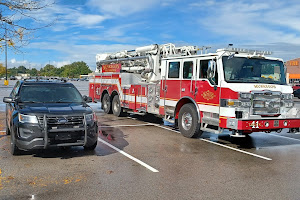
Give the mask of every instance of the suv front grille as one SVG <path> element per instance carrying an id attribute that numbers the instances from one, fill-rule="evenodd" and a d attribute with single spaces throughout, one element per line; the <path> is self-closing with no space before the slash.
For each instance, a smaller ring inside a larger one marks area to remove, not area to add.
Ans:
<path id="1" fill-rule="evenodd" d="M 66 128 L 73 128 L 74 126 L 83 127 L 84 125 L 84 117 L 82 116 L 46 116 L 47 124 L 48 127 Z M 44 125 L 44 118 L 43 116 L 39 116 L 38 119 L 39 123 L 42 125 Z"/>

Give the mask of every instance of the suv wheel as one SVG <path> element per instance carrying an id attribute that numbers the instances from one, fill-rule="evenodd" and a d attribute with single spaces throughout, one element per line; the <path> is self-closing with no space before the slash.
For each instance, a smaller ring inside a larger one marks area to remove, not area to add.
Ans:
<path id="1" fill-rule="evenodd" d="M 19 149 L 16 145 L 16 143 L 15 134 L 13 130 L 12 130 L 11 134 L 10 143 L 10 151 L 12 155 L 19 155 L 21 153 Z"/>
<path id="2" fill-rule="evenodd" d="M 90 151 L 95 149 L 97 145 L 97 140 L 93 145 L 89 146 L 84 146 L 84 150 L 86 150 Z"/>
<path id="3" fill-rule="evenodd" d="M 6 135 L 10 135 L 10 131 L 8 126 L 7 119 L 6 121 Z"/>

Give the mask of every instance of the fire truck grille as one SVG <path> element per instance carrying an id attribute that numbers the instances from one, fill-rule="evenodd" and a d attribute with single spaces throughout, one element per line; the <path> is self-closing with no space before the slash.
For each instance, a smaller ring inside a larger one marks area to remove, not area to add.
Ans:
<path id="1" fill-rule="evenodd" d="M 275 115 L 280 114 L 281 98 L 281 93 L 279 92 L 268 91 L 264 91 L 262 92 L 254 92 L 253 95 L 253 114 L 258 115 Z"/>

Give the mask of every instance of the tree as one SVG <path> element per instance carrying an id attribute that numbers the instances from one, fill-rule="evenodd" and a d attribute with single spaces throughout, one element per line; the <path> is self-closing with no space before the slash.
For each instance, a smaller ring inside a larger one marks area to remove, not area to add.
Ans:
<path id="1" fill-rule="evenodd" d="M 44 1 L 36 0 L 0 0 L 0 28 L 1 26 L 0 33 L 0 48 L 6 40 L 8 45 L 18 50 L 22 46 L 28 43 L 28 41 L 32 38 L 32 34 L 34 31 L 44 27 L 50 26 L 52 24 L 42 25 L 42 22 L 38 19 L 34 17 L 34 12 L 44 9 L 50 5 Z"/>
<path id="2" fill-rule="evenodd" d="M 6 73 L 6 69 L 0 62 L 0 75 L 1 77 L 5 75 Z"/>
<path id="3" fill-rule="evenodd" d="M 41 68 L 40 73 L 40 75 L 45 76 L 57 76 L 56 71 L 56 67 L 53 65 L 48 64 L 43 68 Z"/>
<path id="4" fill-rule="evenodd" d="M 85 62 L 81 61 L 79 62 L 73 62 L 73 63 L 69 65 L 65 65 L 63 68 L 63 71 L 61 75 L 64 77 L 78 77 L 83 74 L 87 74 L 92 72 L 89 68 L 87 64 Z"/>
<path id="5" fill-rule="evenodd" d="M 17 69 L 17 73 L 22 73 L 23 74 L 27 73 L 27 68 L 24 66 L 19 66 Z"/>

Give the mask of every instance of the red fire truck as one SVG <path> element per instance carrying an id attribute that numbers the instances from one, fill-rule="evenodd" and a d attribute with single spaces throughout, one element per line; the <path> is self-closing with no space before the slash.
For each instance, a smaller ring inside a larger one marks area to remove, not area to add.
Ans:
<path id="1" fill-rule="evenodd" d="M 121 116 L 124 112 L 145 113 L 154 114 L 174 123 L 179 129 L 182 135 L 186 137 L 198 137 L 204 131 L 220 133 L 225 129 L 232 130 L 232 136 L 244 136 L 253 132 L 263 131 L 268 132 L 275 131 L 280 132 L 284 127 L 294 131 L 299 131 L 300 123 L 300 110 L 294 107 L 292 89 L 286 82 L 285 69 L 282 59 L 268 57 L 271 52 L 232 48 L 219 49 L 214 53 L 207 53 L 208 47 L 185 46 L 177 47 L 173 44 L 165 44 L 140 47 L 134 50 L 105 54 L 96 55 L 97 65 L 96 75 L 89 83 L 89 95 L 95 101 L 101 101 L 104 113 L 112 113 L 116 116 Z"/>

